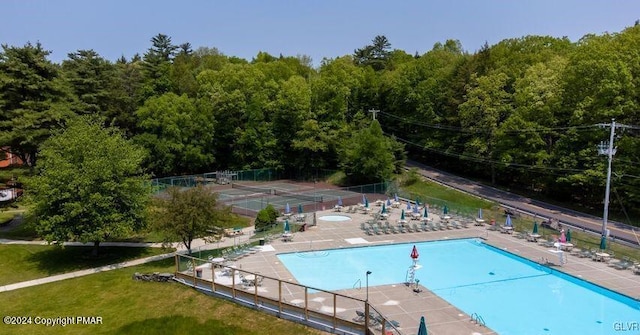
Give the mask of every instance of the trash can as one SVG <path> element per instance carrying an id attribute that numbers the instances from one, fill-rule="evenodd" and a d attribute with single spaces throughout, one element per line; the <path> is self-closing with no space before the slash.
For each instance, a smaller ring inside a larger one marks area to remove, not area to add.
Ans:
<path id="1" fill-rule="evenodd" d="M 259 244 L 260 246 L 264 246 L 265 244 L 265 240 L 264 238 L 260 238 L 259 240 Z"/>
<path id="2" fill-rule="evenodd" d="M 198 278 L 202 278 L 202 269 L 196 269 L 196 277 Z"/>

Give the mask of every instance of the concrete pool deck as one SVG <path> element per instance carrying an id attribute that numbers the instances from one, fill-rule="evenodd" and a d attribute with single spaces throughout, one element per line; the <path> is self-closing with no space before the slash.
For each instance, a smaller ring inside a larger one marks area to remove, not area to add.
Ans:
<path id="1" fill-rule="evenodd" d="M 367 235 L 361 228 L 362 223 L 372 218 L 371 214 L 355 213 L 337 213 L 331 210 L 317 212 L 317 218 L 326 215 L 346 215 L 353 219 L 348 221 L 336 222 L 317 220 L 317 225 L 309 227 L 303 232 L 295 232 L 292 242 L 284 242 L 279 239 L 274 240 L 261 251 L 243 258 L 235 263 L 244 270 L 254 272 L 288 281 L 295 281 L 292 275 L 279 260 L 276 255 L 280 253 L 389 244 L 478 237 L 483 238 L 486 243 L 532 260 L 538 262 L 545 258 L 558 263 L 557 257 L 547 248 L 524 239 L 519 239 L 512 235 L 488 230 L 486 226 L 475 226 L 471 224 L 466 228 L 441 230 L 436 231 L 372 235 Z M 422 292 L 417 293 L 402 283 L 394 285 L 370 286 L 368 290 L 369 302 L 386 317 L 399 321 L 402 334 L 416 334 L 421 316 L 425 316 L 430 334 L 442 335 L 455 334 L 495 334 L 492 330 L 471 321 L 469 316 L 423 287 Z M 640 276 L 628 270 L 617 270 L 602 262 L 596 262 L 588 258 L 581 258 L 567 253 L 567 263 L 554 268 L 637 299 L 640 295 Z M 343 294 L 364 299 L 366 292 L 363 284 L 360 288 L 338 291 Z M 399 216 L 400 210 L 394 209 L 389 220 L 393 225 Z M 323 300 L 319 295 L 312 308 L 323 309 Z M 356 316 L 355 309 L 344 311 L 344 315 Z M 372 273 L 386 270 L 373 268 Z M 534 306 L 539 309 L 545 306 Z M 379 209 L 372 207 L 374 212 Z"/>

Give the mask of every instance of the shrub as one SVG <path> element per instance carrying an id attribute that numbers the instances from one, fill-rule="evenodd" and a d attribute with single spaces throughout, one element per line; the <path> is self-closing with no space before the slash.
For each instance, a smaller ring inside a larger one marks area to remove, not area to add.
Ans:
<path id="1" fill-rule="evenodd" d="M 273 206 L 269 204 L 263 209 L 258 212 L 255 222 L 255 229 L 258 231 L 262 231 L 268 229 L 271 225 L 275 224 L 278 216 L 278 212 Z"/>
<path id="2" fill-rule="evenodd" d="M 417 168 L 412 168 L 407 172 L 406 172 L 402 179 L 401 185 L 404 186 L 409 186 L 415 184 L 419 179 L 420 181 L 420 176 L 418 172 Z"/>

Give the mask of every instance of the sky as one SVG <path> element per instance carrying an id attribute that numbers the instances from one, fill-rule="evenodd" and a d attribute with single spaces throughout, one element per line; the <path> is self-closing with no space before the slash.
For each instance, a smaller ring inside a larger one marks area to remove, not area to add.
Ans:
<path id="1" fill-rule="evenodd" d="M 52 52 L 48 59 L 58 63 L 67 58 L 67 54 L 81 49 L 92 49 L 111 62 L 122 56 L 129 58 L 137 53 L 143 55 L 151 45 L 150 39 L 160 33 L 170 36 L 174 45 L 190 42 L 194 50 L 199 47 L 215 47 L 224 54 L 250 60 L 260 51 L 287 56 L 308 55 L 317 66 L 323 58 L 334 58 L 352 53 L 357 49 L 369 44 L 376 35 L 386 35 L 393 49 L 400 49 L 411 54 L 422 54 L 432 49 L 435 43 L 453 39 L 459 40 L 466 51 L 474 53 L 486 42 L 492 45 L 504 39 L 535 35 L 566 37 L 575 42 L 586 34 L 616 33 L 632 25 L 640 18 L 640 1 L 634 0 L 402 0 L 392 1 L 364 0 L 229 0 L 225 1 L 209 0 L 171 1 L 163 0 L 1 0 L 0 43 L 15 46 L 40 42 L 44 48 Z"/>

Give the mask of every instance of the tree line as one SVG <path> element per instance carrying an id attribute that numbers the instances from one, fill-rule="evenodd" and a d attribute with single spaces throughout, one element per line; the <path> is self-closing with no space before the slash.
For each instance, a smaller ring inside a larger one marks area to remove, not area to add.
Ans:
<path id="1" fill-rule="evenodd" d="M 615 121 L 633 126 L 639 123 L 640 67 L 640 27 L 634 26 L 617 33 L 585 36 L 578 41 L 546 36 L 528 36 L 504 40 L 470 53 L 455 39 L 435 44 L 429 52 L 414 55 L 394 48 L 386 37 L 379 36 L 350 55 L 322 60 L 316 68 L 307 56 L 274 56 L 260 51 L 251 61 L 227 55 L 212 47 L 193 48 L 189 43 L 175 45 L 167 35 L 159 34 L 153 37 L 149 49 L 141 56 L 108 61 L 92 50 L 79 50 L 57 65 L 47 59 L 49 52 L 40 43 L 21 46 L 3 45 L 0 60 L 0 145 L 9 147 L 30 165 L 36 166 L 40 144 L 75 116 L 88 114 L 100 116 L 106 125 L 119 128 L 126 138 L 145 149 L 144 170 L 157 177 L 229 169 L 269 168 L 309 175 L 320 169 L 343 169 L 353 183 L 381 181 L 400 170 L 407 155 L 413 159 L 499 184 L 522 188 L 564 201 L 575 201 L 587 207 L 600 208 L 603 199 L 607 160 L 598 154 L 597 143 L 608 139 L 608 129 L 597 125 Z M 640 208 L 640 158 L 637 130 L 617 131 L 612 202 L 612 209 L 636 216 Z M 370 110 L 380 110 L 374 122 Z"/>

